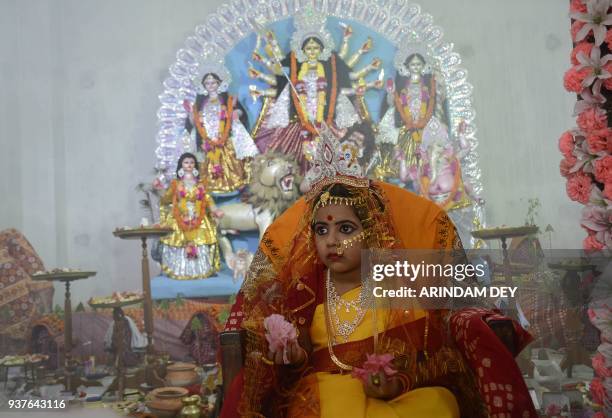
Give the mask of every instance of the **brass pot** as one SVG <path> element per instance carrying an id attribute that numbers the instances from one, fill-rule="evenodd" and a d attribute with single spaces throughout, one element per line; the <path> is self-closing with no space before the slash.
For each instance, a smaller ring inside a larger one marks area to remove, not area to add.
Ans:
<path id="1" fill-rule="evenodd" d="M 157 418 L 173 418 L 178 414 L 182 407 L 182 399 L 188 395 L 188 390 L 181 387 L 163 387 L 152 390 L 147 397 L 145 404 Z"/>
<path id="2" fill-rule="evenodd" d="M 197 365 L 189 363 L 175 363 L 175 364 L 167 366 L 167 371 L 165 379 L 166 384 L 170 386 L 174 386 L 183 387 L 192 385 L 198 382 L 199 376 L 196 370 Z"/>
<path id="3" fill-rule="evenodd" d="M 184 398 L 182 399 L 183 407 L 180 412 L 180 418 L 200 418 L 201 410 L 201 404 L 200 406 L 201 399 L 199 395 L 192 395 L 194 396 Z"/>

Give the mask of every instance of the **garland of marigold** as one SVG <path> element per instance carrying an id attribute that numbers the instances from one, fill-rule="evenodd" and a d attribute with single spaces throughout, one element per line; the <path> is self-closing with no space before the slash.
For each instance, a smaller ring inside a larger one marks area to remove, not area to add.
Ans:
<path id="1" fill-rule="evenodd" d="M 228 96 L 225 115 L 225 120 L 220 118 L 220 128 L 221 134 L 219 138 L 215 139 L 211 139 L 208 134 L 204 125 L 200 120 L 199 111 L 195 105 L 193 108 L 193 117 L 194 123 L 203 143 L 207 141 L 216 147 L 224 147 L 230 132 L 233 112 L 233 96 Z"/>
<path id="2" fill-rule="evenodd" d="M 179 194 L 184 188 L 181 183 L 178 187 L 176 179 L 172 184 L 173 192 L 173 216 L 181 230 L 185 232 L 191 231 L 199 228 L 206 212 L 206 208 L 205 199 L 206 199 L 205 192 L 202 186 L 198 184 L 197 188 L 201 195 L 201 197 L 197 197 L 196 208 L 197 217 L 193 220 L 186 222 L 183 218 L 179 206 Z M 184 210 L 186 210 L 186 199 L 183 199 L 182 204 Z"/>
<path id="3" fill-rule="evenodd" d="M 410 109 L 405 109 L 401 102 L 401 98 L 398 92 L 395 93 L 395 102 L 396 108 L 400 115 L 404 123 L 405 128 L 408 130 L 423 129 L 431 118 L 433 113 L 436 93 L 436 85 L 433 76 L 430 81 L 430 98 L 425 115 L 424 115 L 414 122 Z"/>
<path id="4" fill-rule="evenodd" d="M 332 76 L 332 84 L 330 100 L 326 122 L 328 126 L 332 125 L 336 102 L 337 94 L 337 76 L 335 55 L 332 54 L 331 58 Z M 291 93 L 293 104 L 302 126 L 312 134 L 317 136 L 318 132 L 317 129 L 308 121 L 308 117 L 305 115 L 303 107 L 295 92 L 292 89 Z M 297 62 L 294 51 L 290 53 L 291 60 L 291 81 L 295 87 L 297 81 Z M 322 99 L 319 95 L 319 101 Z"/>

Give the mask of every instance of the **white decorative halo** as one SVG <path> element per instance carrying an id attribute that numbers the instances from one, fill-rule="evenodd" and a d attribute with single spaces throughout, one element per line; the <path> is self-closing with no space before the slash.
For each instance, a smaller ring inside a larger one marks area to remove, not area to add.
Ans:
<path id="1" fill-rule="evenodd" d="M 424 45 L 421 43 L 410 42 L 412 43 L 406 43 L 399 46 L 394 58 L 394 66 L 402 76 L 409 76 L 410 72 L 405 63 L 406 59 L 413 54 L 419 54 L 425 61 L 425 67 L 423 71 L 425 73 L 431 73 L 433 70 L 432 66 L 433 64 L 434 58 L 430 50 Z"/>
<path id="2" fill-rule="evenodd" d="M 195 29 L 195 33 L 186 39 L 184 47 L 177 52 L 176 59 L 169 68 L 169 75 L 163 82 L 163 92 L 159 96 L 161 104 L 157 112 L 158 122 L 156 157 L 157 161 L 156 168 L 164 172 L 164 177 L 172 178 L 184 132 L 184 122 L 186 115 L 183 105 L 184 100 L 194 101 L 199 82 L 193 83 L 193 76 L 198 73 L 201 57 L 214 52 L 223 56 L 246 38 L 259 31 L 261 27 L 293 17 L 306 7 L 311 7 L 316 11 L 330 17 L 356 22 L 386 38 L 398 48 L 407 43 L 422 43 L 431 52 L 432 62 L 444 81 L 451 137 L 454 141 L 459 135 L 459 126 L 465 125 L 464 138 L 469 144 L 468 151 L 461 161 L 463 179 L 470 184 L 475 195 L 482 196 L 483 188 L 478 160 L 475 115 L 472 96 L 474 87 L 468 82 L 468 73 L 461 65 L 461 56 L 453 50 L 453 44 L 443 40 L 444 31 L 434 24 L 432 15 L 421 12 L 421 7 L 406 0 L 379 0 L 367 3 L 361 0 L 229 0 L 210 15 Z M 483 204 L 473 205 L 473 215 L 465 214 L 465 224 L 469 224 L 476 217 L 485 228 Z M 301 52 L 301 44 L 294 51 Z"/>
<path id="3" fill-rule="evenodd" d="M 302 48 L 304 41 L 313 37 L 319 40 L 323 44 L 323 48 L 319 57 L 320 60 L 325 61 L 329 59 L 335 46 L 331 33 L 325 28 L 326 18 L 326 14 L 317 12 L 309 8 L 295 15 L 294 20 L 295 31 L 292 36 L 290 42 L 291 49 L 295 54 L 298 61 L 303 62 L 307 60 Z"/>

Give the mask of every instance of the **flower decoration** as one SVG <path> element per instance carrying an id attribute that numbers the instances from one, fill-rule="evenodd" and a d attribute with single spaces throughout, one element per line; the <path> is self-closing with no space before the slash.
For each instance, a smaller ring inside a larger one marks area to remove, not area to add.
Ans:
<path id="1" fill-rule="evenodd" d="M 388 354 L 367 354 L 367 359 L 364 363 L 362 368 L 353 368 L 352 376 L 366 383 L 370 380 L 370 376 L 383 372 L 387 377 L 395 375 L 397 371 L 392 364 L 394 357 L 392 354 L 386 353 Z"/>
<path id="2" fill-rule="evenodd" d="M 567 91 L 577 94 L 578 98 L 574 110 L 577 127 L 566 132 L 559 138 L 558 146 L 563 157 L 559 166 L 560 173 L 566 180 L 566 192 L 570 199 L 584 205 L 580 223 L 587 233 L 583 241 L 583 248 L 590 250 L 601 250 L 612 249 L 612 209 L 610 203 L 612 199 L 612 134 L 609 102 L 612 98 L 612 32 L 612 0 L 572 0 L 570 4 L 571 30 L 574 47 L 570 54 L 570 60 L 572 65 L 564 75 L 563 84 Z"/>
<path id="3" fill-rule="evenodd" d="M 281 314 L 272 314 L 265 318 L 263 324 L 266 331 L 265 337 L 269 345 L 270 351 L 274 353 L 281 351 L 283 352 L 283 361 L 288 365 L 287 348 L 291 342 L 297 342 L 297 331 L 293 324 L 289 322 Z"/>
<path id="4" fill-rule="evenodd" d="M 580 41 L 586 38 L 586 36 L 592 32 L 597 46 L 602 44 L 606 37 L 607 30 L 606 25 L 612 25 L 612 14 L 607 14 L 610 7 L 610 0 L 591 0 L 586 2 L 586 12 L 576 12 L 569 14 L 572 18 L 579 22 L 585 23 L 575 36 L 575 41 Z"/>

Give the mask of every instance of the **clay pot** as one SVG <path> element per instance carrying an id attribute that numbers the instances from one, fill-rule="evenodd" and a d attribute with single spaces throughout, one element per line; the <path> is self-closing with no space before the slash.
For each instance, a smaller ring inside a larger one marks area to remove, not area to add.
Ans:
<path id="1" fill-rule="evenodd" d="M 183 405 L 182 402 L 182 398 L 188 395 L 188 390 L 181 387 L 164 387 L 158 388 L 150 392 L 145 403 L 146 405 L 157 418 L 173 418 L 179 413 Z"/>
<path id="2" fill-rule="evenodd" d="M 166 384 L 170 386 L 176 386 L 183 387 L 192 385 L 198 382 L 199 376 L 196 370 L 196 365 L 188 363 L 176 363 L 167 367 L 167 373 L 165 379 Z"/>

